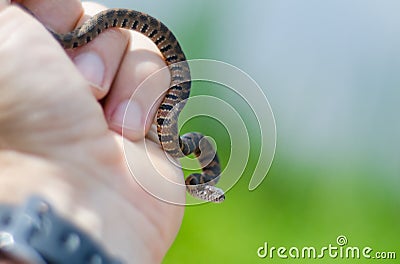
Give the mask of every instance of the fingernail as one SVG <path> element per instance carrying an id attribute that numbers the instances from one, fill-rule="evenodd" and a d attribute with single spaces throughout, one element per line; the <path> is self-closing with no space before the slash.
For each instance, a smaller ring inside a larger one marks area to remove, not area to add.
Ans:
<path id="1" fill-rule="evenodd" d="M 135 131 L 144 131 L 144 123 L 142 119 L 142 112 L 141 108 L 137 103 L 133 101 L 125 100 L 120 103 L 116 108 L 113 114 L 112 113 L 111 121 L 113 124 L 123 128 Z"/>
<path id="2" fill-rule="evenodd" d="M 88 52 L 80 54 L 73 59 L 76 65 L 76 66 L 79 70 L 89 82 L 93 83 L 95 87 L 101 88 L 104 76 L 105 67 L 103 62 L 99 55 L 97 53 L 93 52 Z"/>

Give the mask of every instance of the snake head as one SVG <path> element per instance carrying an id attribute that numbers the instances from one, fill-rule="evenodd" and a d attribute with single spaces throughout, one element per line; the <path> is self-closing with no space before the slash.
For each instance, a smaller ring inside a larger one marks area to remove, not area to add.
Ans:
<path id="1" fill-rule="evenodd" d="M 197 185 L 187 185 L 186 187 L 188 192 L 194 197 L 201 200 L 217 203 L 222 203 L 225 199 L 225 195 L 222 189 L 206 184 L 201 184 Z"/>

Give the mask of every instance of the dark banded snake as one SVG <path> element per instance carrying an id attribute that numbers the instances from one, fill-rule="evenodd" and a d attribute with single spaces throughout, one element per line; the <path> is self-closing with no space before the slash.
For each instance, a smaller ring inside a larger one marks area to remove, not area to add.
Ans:
<path id="1" fill-rule="evenodd" d="M 157 134 L 164 151 L 174 158 L 179 158 L 193 154 L 197 157 L 202 169 L 202 173 L 195 173 L 188 176 L 185 181 L 186 189 L 192 196 L 202 200 L 214 202 L 222 202 L 225 198 L 224 192 L 220 189 L 214 186 L 218 182 L 221 171 L 219 160 L 217 155 L 210 141 L 200 133 L 194 132 L 180 136 L 178 129 L 178 116 L 184 106 L 186 100 L 189 96 L 191 86 L 189 65 L 183 52 L 176 38 L 173 34 L 163 23 L 149 15 L 133 10 L 115 8 L 117 9 L 107 9 L 97 14 L 88 20 L 78 28 L 66 34 L 59 34 L 47 29 L 61 45 L 65 49 L 77 48 L 86 44 L 95 38 L 104 31 L 109 28 L 119 28 L 133 30 L 143 34 L 154 42 L 160 51 L 170 72 L 171 78 L 170 86 L 156 114 L 157 126 Z"/>

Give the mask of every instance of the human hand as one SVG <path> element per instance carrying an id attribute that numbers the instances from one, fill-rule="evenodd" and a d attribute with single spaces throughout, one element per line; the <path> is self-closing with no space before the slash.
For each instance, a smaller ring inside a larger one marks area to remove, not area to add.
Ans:
<path id="1" fill-rule="evenodd" d="M 144 139 L 143 126 L 149 131 L 157 106 L 151 107 L 157 95 L 168 87 L 170 77 L 166 72 L 148 83 L 147 96 L 138 98 L 135 102 L 134 112 L 128 111 L 124 131 L 125 140 L 120 136 L 123 114 L 130 96 L 145 78 L 165 65 L 155 48 L 143 36 L 125 31 L 110 29 L 85 46 L 68 52 L 74 64 L 41 24 L 18 8 L 0 1 L 0 62 L 0 182 L 0 202 L 20 203 L 33 192 L 43 196 L 64 216 L 102 243 L 108 252 L 129 262 L 150 263 L 160 262 L 174 239 L 179 228 L 183 214 L 183 207 L 162 202 L 143 190 L 133 178 L 125 161 L 124 151 L 135 158 L 135 172 L 146 177 L 172 200 L 184 203 L 185 189 L 181 170 L 171 165 L 158 144 L 146 139 L 146 147 L 142 141 L 129 141 Z M 18 1 L 31 10 L 42 23 L 56 32 L 66 33 L 87 18 L 79 1 L 28 1 Z M 170 181 L 183 184 L 160 186 L 159 170 Z M 96 13 L 102 8 L 95 4 L 85 4 L 85 12 L 92 14 Z M 156 168 L 150 166 L 147 156 L 151 156 Z M 130 40 L 134 35 L 135 45 L 130 45 Z M 97 103 L 102 98 L 102 104 Z"/>

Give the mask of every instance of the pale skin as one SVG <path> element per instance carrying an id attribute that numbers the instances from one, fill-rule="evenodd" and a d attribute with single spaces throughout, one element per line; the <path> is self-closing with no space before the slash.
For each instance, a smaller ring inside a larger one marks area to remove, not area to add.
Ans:
<path id="1" fill-rule="evenodd" d="M 167 159 L 157 140 L 144 139 L 144 134 L 155 133 L 150 126 L 159 102 L 155 96 L 168 88 L 170 77 L 166 71 L 151 81 L 148 94 L 135 99 L 136 113 L 127 112 L 128 122 L 122 139 L 122 110 L 134 91 L 145 78 L 165 65 L 156 48 L 148 40 L 137 34 L 120 30 L 108 30 L 86 46 L 66 53 L 45 29 L 41 23 L 57 32 L 66 33 L 105 7 L 92 3 L 81 4 L 79 0 L 59 1 L 17 1 L 33 11 L 39 22 L 8 1 L 0 0 L 0 203 L 20 204 L 31 193 L 39 194 L 49 201 L 56 211 L 102 243 L 107 252 L 129 263 L 160 263 L 175 238 L 182 220 L 184 207 L 161 201 L 141 188 L 132 175 L 126 163 L 124 152 L 134 159 L 134 172 L 148 177 L 150 183 L 162 190 L 163 196 L 184 204 L 185 198 L 182 171 Z M 159 171 L 169 180 L 180 184 L 159 186 Z M 16 260 L 2 259 L 0 263 L 21 263 Z M 148 155 L 152 158 L 154 167 L 148 166 Z"/>

